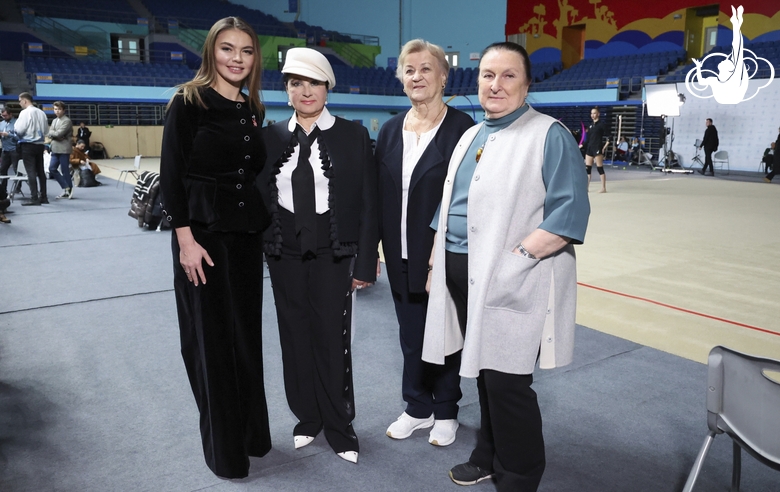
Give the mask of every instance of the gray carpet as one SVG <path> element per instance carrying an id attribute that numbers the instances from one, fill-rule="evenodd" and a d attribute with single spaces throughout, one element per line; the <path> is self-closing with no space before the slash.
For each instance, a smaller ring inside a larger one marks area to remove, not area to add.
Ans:
<path id="1" fill-rule="evenodd" d="M 385 437 L 385 428 L 404 410 L 400 389 L 401 356 L 387 279 L 360 293 L 353 353 L 357 417 L 354 424 L 362 446 L 358 466 L 338 459 L 321 436 L 305 449 L 293 450 L 291 433 L 295 420 L 287 408 L 282 382 L 279 344 L 270 286 L 265 282 L 264 359 L 274 449 L 265 458 L 252 460 L 248 479 L 227 481 L 213 476 L 203 462 L 195 405 L 180 356 L 172 282 L 169 233 L 142 230 L 127 214 L 132 188 L 116 188 L 109 179 L 106 186 L 76 191 L 75 198 L 40 207 L 11 206 L 13 224 L 0 226 L 1 295 L 0 300 L 0 491 L 432 491 L 461 490 L 446 477 L 448 468 L 468 459 L 480 418 L 474 380 L 464 380 L 458 440 L 446 449 L 429 446 L 425 430 L 401 442 Z M 579 326 L 575 362 L 566 368 L 537 372 L 535 386 L 543 411 L 548 463 L 540 491 L 679 491 L 706 433 L 704 398 L 706 366 Z M 722 435 L 716 439 L 696 490 L 727 491 L 730 483 L 731 440 Z M 744 455 L 742 491 L 780 491 L 780 475 Z M 495 490 L 488 481 L 471 489 Z"/>

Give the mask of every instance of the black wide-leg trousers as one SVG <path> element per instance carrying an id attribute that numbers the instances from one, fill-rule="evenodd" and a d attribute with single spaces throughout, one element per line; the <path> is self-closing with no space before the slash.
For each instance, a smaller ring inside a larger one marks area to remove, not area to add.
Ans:
<path id="1" fill-rule="evenodd" d="M 174 283 L 180 329 L 182 355 L 192 389 L 200 414 L 200 428 L 205 461 L 216 475 L 226 478 L 242 478 L 248 476 L 249 456 L 263 457 L 271 448 L 271 442 L 263 376 L 262 347 L 262 293 L 263 275 L 261 235 L 252 233 L 209 232 L 192 226 L 193 237 L 207 251 L 214 263 L 214 267 L 203 264 L 207 282 L 196 287 L 188 281 L 179 261 L 179 248 L 175 230 L 171 237 L 174 268 Z"/>
<path id="2" fill-rule="evenodd" d="M 446 357 L 444 365 L 429 364 L 421 359 L 428 301 L 428 293 L 411 293 L 408 289 L 408 262 L 402 261 L 401 276 L 394 284 L 401 287 L 402 291 L 392 290 L 399 327 L 400 344 L 404 358 L 402 381 L 402 397 L 407 404 L 405 412 L 413 418 L 427 418 L 432 415 L 438 420 L 457 419 L 459 407 L 458 403 L 462 396 L 460 385 L 460 351 Z"/>
<path id="3" fill-rule="evenodd" d="M 545 468 L 545 453 L 542 429 L 542 420 L 536 394 L 531 387 L 534 376 L 503 373 L 498 371 L 485 369 L 480 371 L 477 379 L 481 416 L 481 427 L 478 433 L 477 442 L 469 461 L 483 469 L 494 471 L 497 483 L 497 489 L 502 492 L 532 492 L 537 490 Z M 468 255 L 446 252 L 446 270 L 447 286 L 455 303 L 461 328 L 465 332 L 467 313 L 468 285 Z"/>
<path id="4" fill-rule="evenodd" d="M 281 208 L 282 257 L 267 259 L 277 312 L 286 396 L 291 410 L 299 421 L 292 434 L 316 437 L 322 429 L 328 442 L 334 452 L 359 451 L 358 441 L 352 426 L 355 415 L 352 371 L 351 334 L 351 294 L 353 257 L 335 258 L 330 245 L 330 228 L 329 213 L 320 214 L 317 219 L 317 236 L 319 247 L 316 255 L 301 255 L 299 241 L 295 234 L 294 215 Z"/>

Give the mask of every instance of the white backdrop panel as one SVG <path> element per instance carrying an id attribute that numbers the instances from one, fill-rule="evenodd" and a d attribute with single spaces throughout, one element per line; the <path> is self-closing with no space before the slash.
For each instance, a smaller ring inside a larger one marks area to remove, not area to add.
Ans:
<path id="1" fill-rule="evenodd" d="M 719 104 L 714 98 L 702 99 L 696 97 L 687 91 L 684 83 L 676 84 L 679 93 L 686 94 L 686 103 L 681 107 L 680 116 L 674 118 L 674 130 L 675 134 L 674 151 L 680 155 L 684 165 L 688 166 L 695 152 L 694 143 L 696 139 L 702 139 L 705 131 L 705 118 L 711 118 L 719 133 L 720 150 L 728 151 L 731 170 L 757 171 L 765 148 L 777 138 L 780 125 L 780 80 L 775 79 L 768 87 L 763 88 L 753 99 L 734 105 Z M 756 81 L 751 79 L 748 95 L 754 91 L 753 86 L 766 84 L 766 79 Z"/>

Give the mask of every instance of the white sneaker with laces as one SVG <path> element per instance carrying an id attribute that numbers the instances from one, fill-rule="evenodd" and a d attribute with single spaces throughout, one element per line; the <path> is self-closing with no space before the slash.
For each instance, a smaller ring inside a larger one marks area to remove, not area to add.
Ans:
<path id="1" fill-rule="evenodd" d="M 457 419 L 447 419 L 445 420 L 435 420 L 434 426 L 429 435 L 429 443 L 436 446 L 447 446 L 453 443 L 456 438 L 456 432 L 459 426 Z"/>
<path id="2" fill-rule="evenodd" d="M 404 439 L 409 437 L 415 430 L 428 428 L 434 425 L 434 417 L 432 415 L 427 418 L 420 419 L 411 417 L 405 411 L 394 423 L 389 426 L 386 432 L 386 435 L 394 439 Z"/>

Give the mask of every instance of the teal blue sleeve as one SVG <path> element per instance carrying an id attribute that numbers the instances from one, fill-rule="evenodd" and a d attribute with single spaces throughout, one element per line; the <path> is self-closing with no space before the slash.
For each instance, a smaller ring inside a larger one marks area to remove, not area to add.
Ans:
<path id="1" fill-rule="evenodd" d="M 434 231 L 438 231 L 438 224 L 441 211 L 441 202 L 440 202 L 434 215 L 431 223 L 430 226 Z"/>
<path id="2" fill-rule="evenodd" d="M 584 162 L 576 141 L 563 125 L 556 123 L 549 128 L 545 143 L 542 176 L 547 191 L 545 200 L 543 220 L 539 228 L 560 236 L 570 238 L 573 244 L 581 244 L 584 240 L 590 210 L 587 181 Z"/>

